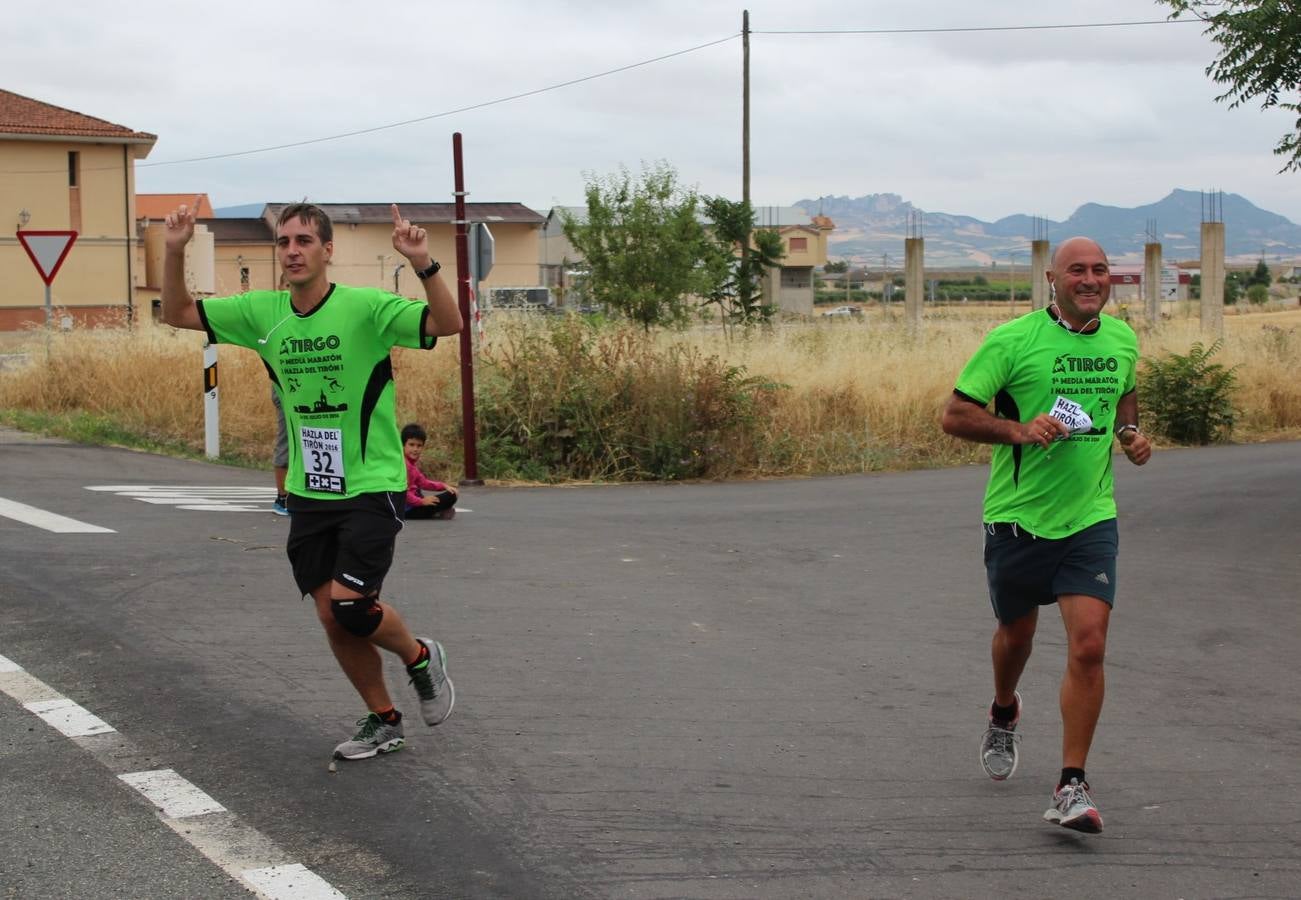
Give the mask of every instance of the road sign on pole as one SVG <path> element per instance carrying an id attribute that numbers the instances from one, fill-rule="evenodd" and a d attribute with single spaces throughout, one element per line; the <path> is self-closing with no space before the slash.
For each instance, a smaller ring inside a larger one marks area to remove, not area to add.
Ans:
<path id="1" fill-rule="evenodd" d="M 77 231 L 28 231 L 18 230 L 17 236 L 47 286 L 53 281 L 78 235 Z"/>
<path id="2" fill-rule="evenodd" d="M 472 231 L 473 255 L 475 264 L 474 279 L 479 280 L 486 278 L 492 270 L 495 260 L 495 239 L 487 225 L 483 223 L 475 223 Z"/>
<path id="3" fill-rule="evenodd" d="M 38 271 L 45 285 L 45 318 L 47 327 L 52 323 L 52 310 L 51 285 L 77 237 L 77 231 L 63 231 L 17 230 L 17 237 Z"/>

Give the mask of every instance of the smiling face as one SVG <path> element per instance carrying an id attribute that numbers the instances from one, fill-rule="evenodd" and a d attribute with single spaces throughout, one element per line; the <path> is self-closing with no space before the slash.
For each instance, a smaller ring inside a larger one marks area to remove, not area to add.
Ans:
<path id="1" fill-rule="evenodd" d="M 1087 238 L 1072 238 L 1059 246 L 1053 256 L 1050 270 L 1045 274 L 1056 292 L 1055 301 L 1062 319 L 1076 329 L 1081 329 L 1098 316 L 1109 299 L 1110 285 L 1110 268 L 1105 253 L 1097 243 Z"/>
<path id="2" fill-rule="evenodd" d="M 406 458 L 413 463 L 418 463 L 425 445 L 425 441 L 415 438 L 409 438 L 404 442 L 403 451 Z"/>
<path id="3" fill-rule="evenodd" d="M 285 282 L 292 288 L 301 287 L 326 278 L 326 268 L 332 254 L 332 242 L 322 241 L 314 224 L 301 218 L 291 218 L 278 224 L 276 242 L 277 256 Z"/>

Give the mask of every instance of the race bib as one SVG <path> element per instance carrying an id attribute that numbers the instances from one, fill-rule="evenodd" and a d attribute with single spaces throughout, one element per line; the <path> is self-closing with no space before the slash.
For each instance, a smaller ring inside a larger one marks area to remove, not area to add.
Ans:
<path id="1" fill-rule="evenodd" d="M 304 427 L 299 428 L 299 438 L 305 476 L 305 486 L 308 491 L 342 494 L 346 493 L 346 479 L 342 443 L 341 429 Z"/>
<path id="2" fill-rule="evenodd" d="M 1090 431 L 1093 426 L 1093 421 L 1087 412 L 1076 402 L 1059 395 L 1049 415 L 1064 424 L 1072 434 L 1076 434 Z M 1065 439 L 1063 436 L 1057 439 Z"/>

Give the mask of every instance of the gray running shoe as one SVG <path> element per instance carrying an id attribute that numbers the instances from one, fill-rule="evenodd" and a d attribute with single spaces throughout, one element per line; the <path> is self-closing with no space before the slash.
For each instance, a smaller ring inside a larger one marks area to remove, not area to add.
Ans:
<path id="1" fill-rule="evenodd" d="M 1088 785 L 1073 777 L 1070 782 L 1054 792 L 1052 804 L 1043 816 L 1045 820 L 1084 833 L 1097 834 L 1103 830 L 1103 822 L 1099 812 L 1089 793 Z"/>
<path id="2" fill-rule="evenodd" d="M 982 738 L 980 748 L 980 762 L 985 773 L 993 780 L 1000 781 L 1010 778 L 1016 770 L 1019 758 L 1018 745 L 1021 736 L 1014 732 L 1020 720 L 1022 704 L 1019 692 L 1014 694 L 1017 710 L 1015 718 L 1008 722 L 993 719 L 992 710 L 989 715 L 987 728 Z"/>
<path id="3" fill-rule="evenodd" d="M 383 753 L 394 752 L 401 749 L 404 744 L 404 732 L 400 721 L 394 724 L 387 724 L 377 715 L 372 712 L 357 721 L 358 730 L 352 739 L 337 746 L 334 751 L 334 759 L 356 760 L 367 759 Z"/>
<path id="4" fill-rule="evenodd" d="M 429 659 L 416 670 L 409 668 L 410 682 L 415 688 L 419 698 L 422 718 L 427 725 L 435 726 L 446 720 L 451 714 L 455 698 L 453 683 L 447 675 L 447 655 L 441 643 L 427 638 L 416 638 L 429 650 Z"/>

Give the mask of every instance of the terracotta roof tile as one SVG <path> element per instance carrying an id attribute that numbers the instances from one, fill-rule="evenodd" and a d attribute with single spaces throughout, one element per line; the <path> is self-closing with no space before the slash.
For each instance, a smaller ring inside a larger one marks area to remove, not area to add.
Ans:
<path id="1" fill-rule="evenodd" d="M 170 194 L 136 194 L 136 215 L 143 218 L 162 219 L 175 210 L 183 203 L 195 210 L 197 218 L 212 218 L 215 214 L 206 193 L 174 193 Z"/>
<path id="2" fill-rule="evenodd" d="M 157 135 L 133 130 L 107 121 L 49 104 L 0 89 L 0 133 L 58 137 L 89 137 L 128 143 L 154 143 Z"/>

